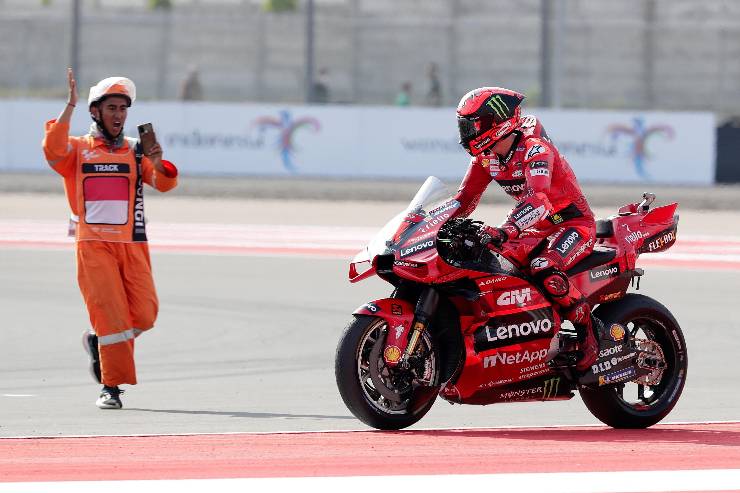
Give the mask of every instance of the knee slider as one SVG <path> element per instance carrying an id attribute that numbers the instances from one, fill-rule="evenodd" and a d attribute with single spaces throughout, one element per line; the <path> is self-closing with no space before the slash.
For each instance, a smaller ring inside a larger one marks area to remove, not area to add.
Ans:
<path id="1" fill-rule="evenodd" d="M 547 293 L 556 298 L 560 298 L 565 296 L 569 293 L 570 287 L 570 283 L 566 274 L 559 270 L 554 268 L 549 268 L 536 273 L 536 279 L 540 282 Z"/>

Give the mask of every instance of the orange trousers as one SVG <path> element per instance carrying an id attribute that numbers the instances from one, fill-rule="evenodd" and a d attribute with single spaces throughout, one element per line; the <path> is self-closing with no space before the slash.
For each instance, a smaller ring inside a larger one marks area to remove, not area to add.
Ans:
<path id="1" fill-rule="evenodd" d="M 102 383 L 109 386 L 137 383 L 134 356 L 134 338 L 154 326 L 158 310 L 158 301 L 152 275 L 148 246 L 147 242 L 123 243 L 96 241 L 78 241 L 76 250 L 78 281 L 81 292 L 87 307 L 91 323 L 99 342 Z"/>

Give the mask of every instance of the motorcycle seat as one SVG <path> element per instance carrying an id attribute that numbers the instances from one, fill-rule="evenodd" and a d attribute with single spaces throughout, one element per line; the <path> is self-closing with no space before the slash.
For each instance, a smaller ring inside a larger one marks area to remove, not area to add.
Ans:
<path id="1" fill-rule="evenodd" d="M 579 262 L 572 268 L 566 271 L 566 273 L 569 277 L 602 265 L 606 264 L 616 257 L 616 250 L 612 248 L 597 245 L 589 256 Z"/>

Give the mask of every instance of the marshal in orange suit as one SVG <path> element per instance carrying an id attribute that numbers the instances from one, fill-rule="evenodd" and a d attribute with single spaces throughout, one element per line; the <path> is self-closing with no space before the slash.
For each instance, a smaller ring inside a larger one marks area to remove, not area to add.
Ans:
<path id="1" fill-rule="evenodd" d="M 88 310 L 93 332 L 85 331 L 83 343 L 90 356 L 91 372 L 103 388 L 95 404 L 102 409 L 118 409 L 122 408 L 120 384 L 137 384 L 134 355 L 134 338 L 152 328 L 157 317 L 158 301 L 152 276 L 144 218 L 143 183 L 148 184 L 163 193 L 177 186 L 177 167 L 162 158 L 161 146 L 154 144 L 145 155 L 136 140 L 124 136 L 123 130 L 129 108 L 136 98 L 136 90 L 132 81 L 123 77 L 111 77 L 101 81 L 89 90 L 88 108 L 93 121 L 88 134 L 78 137 L 69 135 L 71 116 L 78 102 L 76 83 L 72 70 L 68 69 L 69 92 L 67 105 L 57 119 L 47 122 L 43 146 L 45 156 L 51 168 L 62 176 L 75 231 L 78 283 Z"/>

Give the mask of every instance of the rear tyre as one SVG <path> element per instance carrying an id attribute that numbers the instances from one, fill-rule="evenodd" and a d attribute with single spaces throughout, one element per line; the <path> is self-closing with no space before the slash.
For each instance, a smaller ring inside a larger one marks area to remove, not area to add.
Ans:
<path id="1" fill-rule="evenodd" d="M 385 320 L 377 317 L 358 315 L 347 326 L 337 348 L 335 366 L 336 381 L 341 397 L 348 408 L 356 417 L 369 426 L 384 430 L 396 430 L 410 426 L 422 418 L 433 405 L 439 390 L 440 364 L 437 350 L 428 331 L 423 334 L 409 369 L 390 368 L 386 366 L 382 353 L 389 328 Z"/>
<path id="2" fill-rule="evenodd" d="M 614 428 L 646 428 L 662 420 L 675 406 L 682 392 L 686 380 L 687 366 L 686 344 L 680 326 L 668 309 L 657 301 L 646 296 L 632 293 L 616 302 L 601 305 L 594 311 L 594 315 L 601 319 L 607 329 L 613 324 L 620 324 L 628 331 L 632 340 L 648 341 L 647 344 L 656 343 L 662 352 L 666 366 L 660 375 L 652 375 L 628 382 L 599 388 L 581 387 L 580 392 L 583 401 L 591 413 L 602 422 Z"/>

